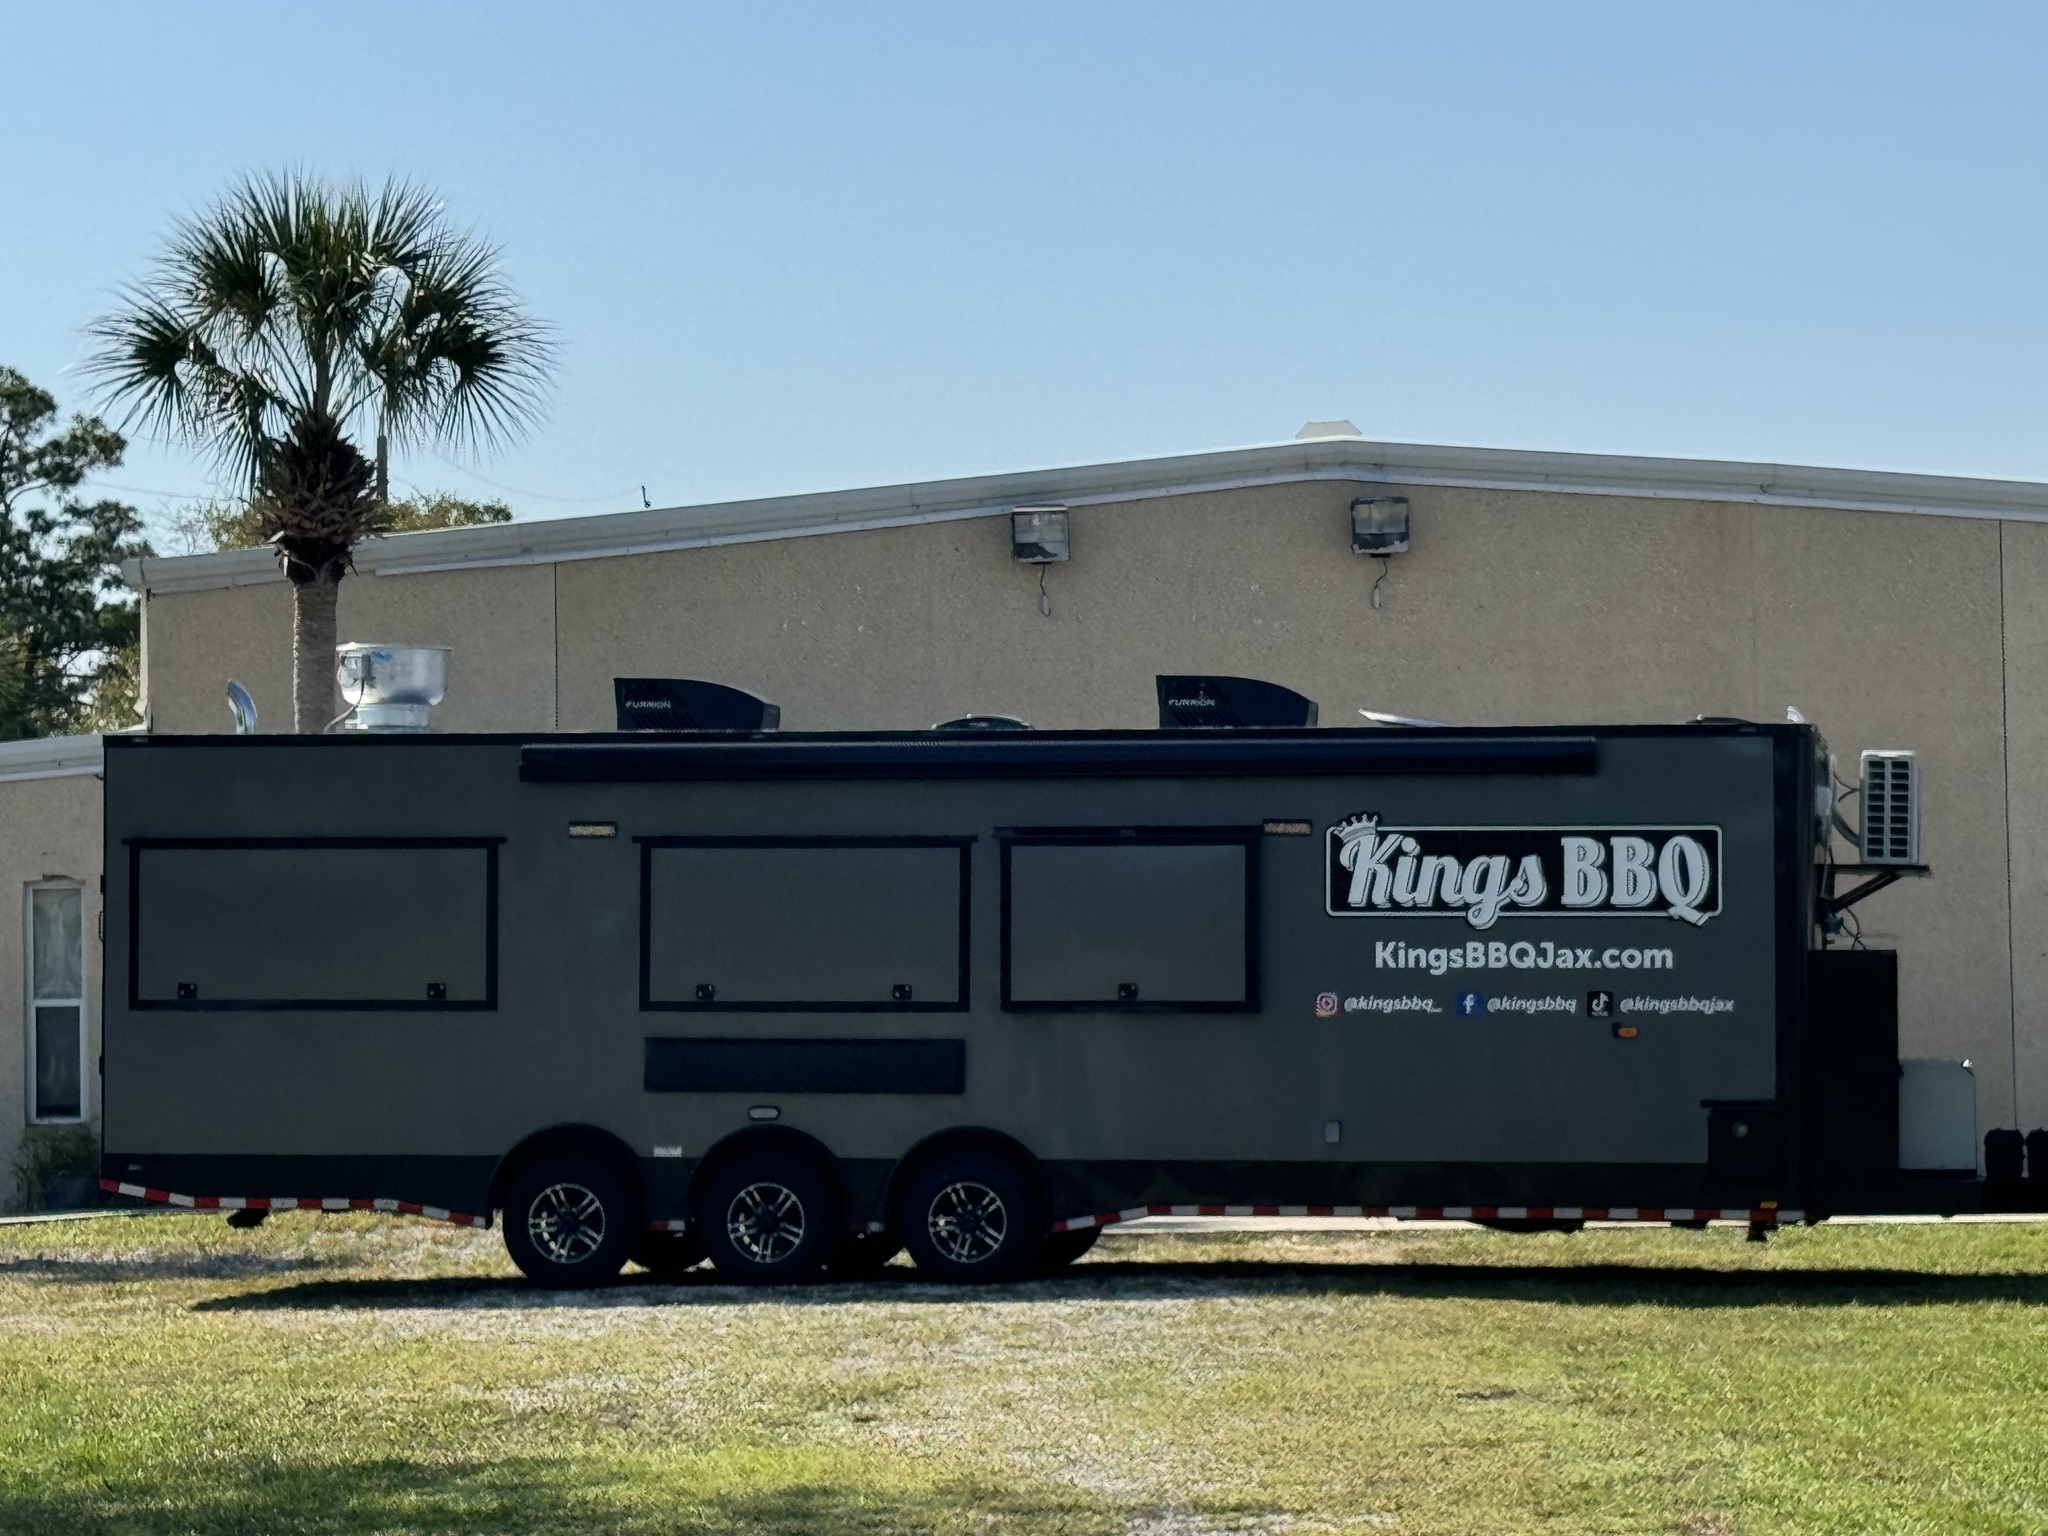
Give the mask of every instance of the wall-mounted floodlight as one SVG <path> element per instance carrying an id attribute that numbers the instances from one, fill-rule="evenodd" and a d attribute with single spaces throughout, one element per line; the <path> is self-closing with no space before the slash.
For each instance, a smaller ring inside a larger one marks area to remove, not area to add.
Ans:
<path id="1" fill-rule="evenodd" d="M 1409 550 L 1410 504 L 1408 498 L 1396 496 L 1359 496 L 1350 503 L 1352 546 L 1355 553 L 1374 556 L 1385 556 Z"/>
<path id="2" fill-rule="evenodd" d="M 1065 562 L 1070 559 L 1068 510 L 1064 505 L 1018 506 L 1011 511 L 1012 554 L 1018 562 L 1040 565 Z"/>

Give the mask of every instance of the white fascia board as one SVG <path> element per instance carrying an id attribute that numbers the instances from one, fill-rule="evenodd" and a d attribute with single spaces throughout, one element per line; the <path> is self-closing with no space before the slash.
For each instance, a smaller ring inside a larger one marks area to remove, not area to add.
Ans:
<path id="1" fill-rule="evenodd" d="M 0 742 L 0 782 L 99 774 L 103 763 L 102 737 L 96 734 Z"/>
<path id="2" fill-rule="evenodd" d="M 2048 484 L 1737 462 L 1380 443 L 1351 438 L 1326 438 L 1196 454 L 722 503 L 407 534 L 365 542 L 355 554 L 358 572 L 391 575 L 570 561 L 1003 515 L 1015 505 L 1051 501 L 1073 506 L 1310 481 L 1343 481 L 1726 502 L 2048 522 Z M 126 561 L 122 573 L 131 586 L 154 592 L 187 591 L 280 581 L 284 578 L 269 550 Z"/>

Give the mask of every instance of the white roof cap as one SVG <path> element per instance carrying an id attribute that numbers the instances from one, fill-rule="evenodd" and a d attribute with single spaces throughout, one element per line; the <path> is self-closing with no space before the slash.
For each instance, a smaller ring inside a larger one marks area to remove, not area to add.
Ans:
<path id="1" fill-rule="evenodd" d="M 1318 480 L 1374 485 L 1439 486 L 1729 502 L 2048 522 L 2048 484 L 1947 476 L 1741 462 L 1374 442 L 1346 434 L 1227 450 L 719 503 L 411 533 L 367 541 L 354 555 L 358 572 L 380 575 L 557 562 L 1002 515 L 1019 505 L 1056 504 L 1071 507 Z M 270 549 L 127 560 L 121 570 L 130 586 L 153 592 L 212 589 L 283 580 Z"/>

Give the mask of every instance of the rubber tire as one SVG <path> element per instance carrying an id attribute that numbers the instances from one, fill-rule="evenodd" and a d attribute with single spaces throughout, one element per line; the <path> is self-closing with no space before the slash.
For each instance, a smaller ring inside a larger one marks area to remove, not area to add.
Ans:
<path id="1" fill-rule="evenodd" d="M 1037 1268 L 1040 1273 L 1050 1274 L 1070 1266 L 1094 1247 L 1102 1232 L 1100 1226 L 1047 1234 L 1041 1239 Z"/>
<path id="2" fill-rule="evenodd" d="M 822 1270 L 839 1236 L 838 1203 L 829 1179 L 812 1163 L 791 1154 L 770 1152 L 741 1158 L 714 1173 L 701 1191 L 695 1225 L 711 1261 L 723 1280 L 748 1285 L 792 1284 L 814 1280 Z M 728 1213 L 735 1200 L 747 1187 L 759 1183 L 779 1184 L 796 1197 L 803 1223 L 803 1234 L 792 1252 L 772 1263 L 762 1263 L 737 1249 L 727 1229 Z"/>
<path id="3" fill-rule="evenodd" d="M 639 1196 L 620 1172 L 599 1159 L 572 1155 L 543 1158 L 522 1172 L 513 1182 L 502 1205 L 504 1243 L 515 1265 L 535 1284 L 552 1289 L 588 1288 L 613 1283 L 621 1272 L 642 1230 Z M 543 1192 L 559 1182 L 580 1185 L 598 1198 L 604 1221 L 604 1235 L 588 1257 L 565 1265 L 541 1253 L 528 1233 L 528 1212 Z"/>
<path id="4" fill-rule="evenodd" d="M 930 1279 L 951 1283 L 1001 1283 L 1030 1273 L 1039 1256 L 1044 1224 L 1037 1195 L 1029 1179 L 1010 1162 L 987 1153 L 962 1153 L 940 1157 L 914 1177 L 905 1192 L 899 1229 L 919 1271 Z M 997 1197 L 1005 1216 L 1005 1232 L 997 1248 L 985 1258 L 965 1262 L 939 1251 L 930 1230 L 931 1208 L 946 1189 L 961 1181 L 982 1185 Z"/>
<path id="5" fill-rule="evenodd" d="M 643 1232 L 635 1246 L 631 1260 L 661 1282 L 677 1280 L 705 1259 L 706 1253 L 700 1235 L 695 1231 L 658 1230 Z"/>
<path id="6" fill-rule="evenodd" d="M 826 1266 L 828 1277 L 845 1281 L 865 1281 L 875 1279 L 894 1256 L 902 1251 L 903 1243 L 894 1232 L 876 1233 L 850 1232 L 840 1235 Z"/>

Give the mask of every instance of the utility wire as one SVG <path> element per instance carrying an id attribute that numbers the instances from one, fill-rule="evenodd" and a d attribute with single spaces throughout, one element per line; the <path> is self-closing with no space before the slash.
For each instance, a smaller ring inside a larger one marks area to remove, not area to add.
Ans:
<path id="1" fill-rule="evenodd" d="M 631 500 L 637 487 L 629 487 L 621 492 L 585 497 L 566 497 L 534 492 L 493 479 L 438 453 L 430 455 L 451 469 L 476 479 L 498 490 L 532 500 L 568 504 L 593 504 L 610 501 Z"/>

